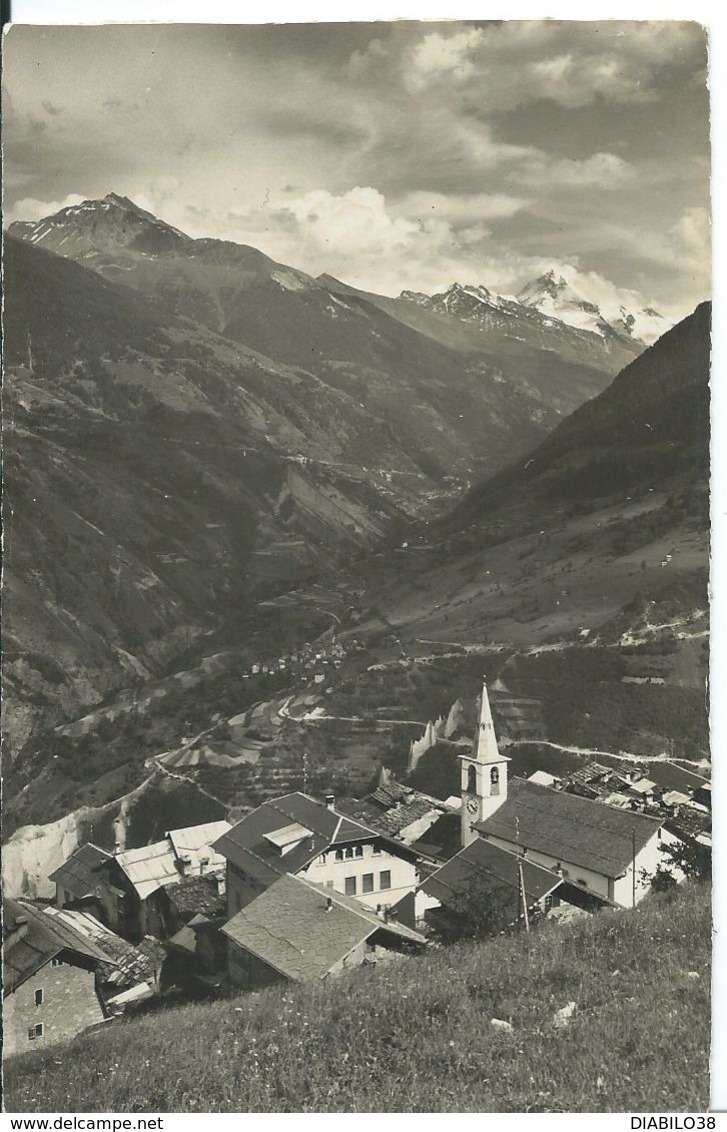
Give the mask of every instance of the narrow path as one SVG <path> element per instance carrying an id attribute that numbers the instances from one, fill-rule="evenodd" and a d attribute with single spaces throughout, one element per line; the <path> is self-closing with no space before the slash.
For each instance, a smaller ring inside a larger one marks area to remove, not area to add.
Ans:
<path id="1" fill-rule="evenodd" d="M 562 744 L 552 741 L 528 739 L 502 741 L 500 745 L 504 748 L 523 745 L 531 745 L 535 744 L 549 747 L 566 752 L 592 756 L 604 756 L 621 759 L 635 764 L 657 762 L 681 764 L 690 760 L 678 758 L 664 754 L 660 755 L 641 755 L 623 751 L 610 751 Z M 701 765 L 699 762 L 693 765 Z"/>

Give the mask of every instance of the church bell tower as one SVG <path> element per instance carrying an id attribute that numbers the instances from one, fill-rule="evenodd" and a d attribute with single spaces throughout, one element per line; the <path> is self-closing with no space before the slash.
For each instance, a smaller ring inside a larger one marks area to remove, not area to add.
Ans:
<path id="1" fill-rule="evenodd" d="M 479 701 L 478 724 L 471 752 L 460 756 L 461 770 L 461 838 L 463 847 L 476 840 L 478 833 L 472 829 L 472 825 L 491 816 L 507 798 L 507 764 L 511 759 L 499 753 L 486 684 L 483 680 L 482 694 Z"/>

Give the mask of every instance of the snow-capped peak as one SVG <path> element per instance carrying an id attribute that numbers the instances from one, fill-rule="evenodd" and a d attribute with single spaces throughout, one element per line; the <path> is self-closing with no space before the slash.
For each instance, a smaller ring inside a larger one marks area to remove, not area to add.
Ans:
<path id="1" fill-rule="evenodd" d="M 607 298 L 603 298 L 604 281 L 594 284 L 592 276 L 581 276 L 574 267 L 566 272 L 551 268 L 523 287 L 518 296 L 519 301 L 526 305 L 576 328 L 589 331 L 604 337 L 615 334 L 632 338 L 647 345 L 654 341 L 669 328 L 670 323 L 651 308 L 634 306 L 631 300 L 635 297 L 629 292 L 625 301 L 620 292 L 609 284 L 605 284 Z"/>

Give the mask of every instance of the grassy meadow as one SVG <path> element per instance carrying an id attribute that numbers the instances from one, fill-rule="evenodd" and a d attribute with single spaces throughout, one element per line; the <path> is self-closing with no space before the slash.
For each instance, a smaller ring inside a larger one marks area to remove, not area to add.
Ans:
<path id="1" fill-rule="evenodd" d="M 47 1051 L 14 1057 L 5 1064 L 5 1106 L 13 1112 L 219 1112 L 705 1111 L 709 1100 L 711 902 L 707 885 L 689 882 L 672 895 L 650 896 L 637 911 L 609 911 L 568 926 L 545 923 L 536 932 L 433 951 L 420 958 L 397 961 L 315 986 L 292 986 L 169 1010 L 110 1026 L 108 1030 Z M 571 1001 L 577 1005 L 569 1024 L 559 1029 L 553 1015 Z M 512 1030 L 494 1028 L 492 1018 L 511 1023 Z"/>

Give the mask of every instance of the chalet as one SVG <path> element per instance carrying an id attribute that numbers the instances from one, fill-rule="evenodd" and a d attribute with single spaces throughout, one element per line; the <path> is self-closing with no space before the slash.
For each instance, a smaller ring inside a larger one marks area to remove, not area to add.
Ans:
<path id="1" fill-rule="evenodd" d="M 56 907 L 85 910 L 106 923 L 118 923 L 118 903 L 123 897 L 124 893 L 122 888 L 112 883 L 109 865 L 113 855 L 90 842 L 76 848 L 69 858 L 48 877 L 56 887 Z"/>
<path id="2" fill-rule="evenodd" d="M 89 1028 L 104 1022 L 107 1016 L 98 988 L 99 967 L 114 967 L 114 960 L 91 939 L 80 934 L 69 924 L 45 915 L 41 908 L 28 902 L 8 898 L 3 907 L 3 1032 L 4 1056 L 43 1048 L 74 1037 Z"/>
<path id="3" fill-rule="evenodd" d="M 480 838 L 463 848 L 423 882 L 417 895 L 420 901 L 420 918 L 434 926 L 445 916 L 456 920 L 473 901 L 487 902 L 490 895 L 503 902 L 511 911 L 510 917 L 503 926 L 518 922 L 527 906 L 528 914 L 544 914 L 559 903 L 563 880 L 562 875 Z"/>
<path id="4" fill-rule="evenodd" d="M 225 867 L 224 858 L 213 852 L 212 843 L 232 828 L 229 822 L 223 820 L 169 831 L 163 839 L 152 844 L 111 854 L 90 844 L 79 847 L 49 878 L 56 884 L 56 906 L 90 911 L 105 924 L 129 939 L 138 940 L 149 934 L 164 938 L 164 928 L 158 895 L 161 888 L 184 877 L 222 871 Z"/>
<path id="5" fill-rule="evenodd" d="M 329 796 L 324 804 L 299 791 L 262 804 L 216 841 L 212 847 L 227 860 L 227 884 L 228 916 L 232 917 L 283 876 L 290 875 L 302 876 L 335 891 L 357 899 L 372 908 L 385 908 L 415 889 L 417 881 L 417 855 L 408 847 L 335 810 L 333 797 Z"/>
<path id="6" fill-rule="evenodd" d="M 114 860 L 116 874 L 125 892 L 123 911 L 123 934 L 133 938 L 149 934 L 164 937 L 164 927 L 159 902 L 160 889 L 187 875 L 200 875 L 224 868 L 224 860 L 212 847 L 215 841 L 231 829 L 229 822 L 222 820 L 170 831 L 162 841 L 116 854 Z"/>
<path id="7" fill-rule="evenodd" d="M 357 900 L 298 876 L 286 875 L 238 912 L 222 929 L 228 941 L 228 972 L 231 983 L 251 990 L 275 983 L 318 981 L 354 968 L 382 960 L 394 952 L 421 950 L 427 944 L 423 936 L 393 919 L 387 920 L 364 906 Z"/>

